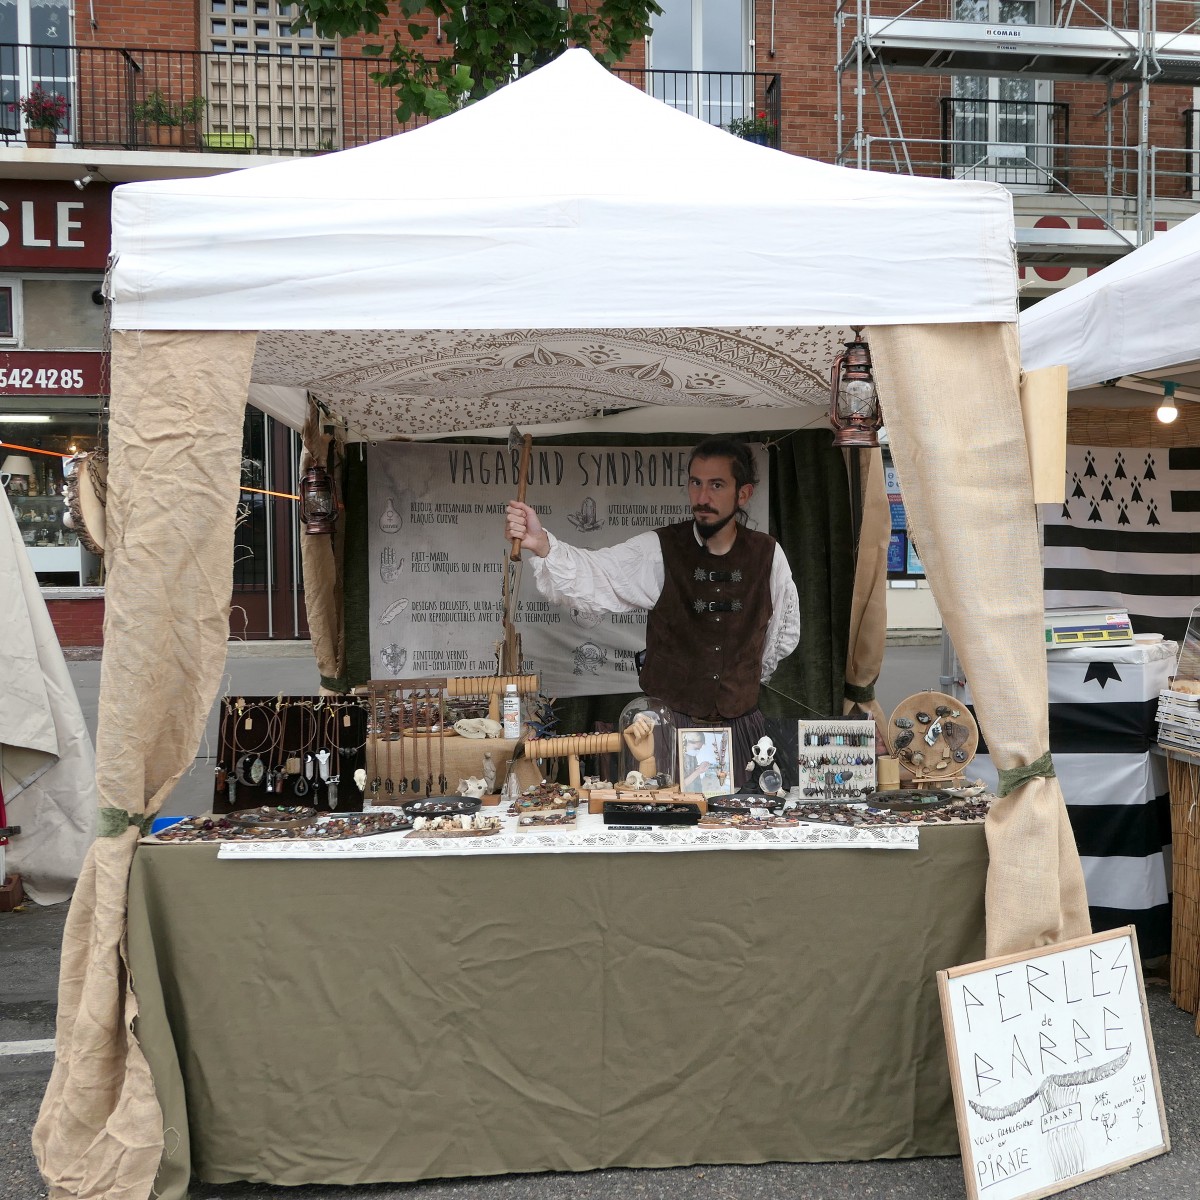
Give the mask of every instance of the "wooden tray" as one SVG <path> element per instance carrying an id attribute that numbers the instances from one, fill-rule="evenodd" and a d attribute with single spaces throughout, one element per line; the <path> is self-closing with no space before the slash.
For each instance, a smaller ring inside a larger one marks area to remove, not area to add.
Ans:
<path id="1" fill-rule="evenodd" d="M 885 734 L 891 752 L 898 759 L 902 776 L 916 783 L 949 781 L 961 776 L 977 752 L 979 741 L 978 725 L 964 702 L 944 693 L 927 691 L 907 697 L 892 712 Z M 950 720 L 965 727 L 968 736 L 959 748 L 963 757 L 956 762 L 943 732 L 931 746 L 924 739 L 936 723 Z M 925 756 L 924 764 L 912 763 L 910 755 L 917 750 Z M 905 746 L 896 746 L 902 735 L 911 732 L 914 738 Z M 958 716 L 939 716 L 936 711 L 939 706 Z M 896 723 L 900 719 L 912 721 L 911 728 L 905 728 Z M 917 720 L 918 712 L 930 718 L 928 722 Z M 943 754 L 948 761 L 938 766 Z"/>
<path id="2" fill-rule="evenodd" d="M 434 839 L 484 837 L 494 835 L 503 831 L 503 825 L 495 828 L 480 830 L 475 829 L 469 830 L 455 829 L 443 830 L 412 830 L 405 835 L 410 838 L 427 838 Z"/>

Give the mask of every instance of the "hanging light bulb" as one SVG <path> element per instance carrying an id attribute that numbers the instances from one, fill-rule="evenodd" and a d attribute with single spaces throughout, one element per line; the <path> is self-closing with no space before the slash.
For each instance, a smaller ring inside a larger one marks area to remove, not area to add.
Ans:
<path id="1" fill-rule="evenodd" d="M 861 327 L 853 327 L 855 337 L 846 343 L 843 352 L 836 357 L 831 368 L 830 421 L 836 432 L 833 444 L 838 447 L 879 447 L 878 432 L 882 424 L 869 347 L 861 337 Z"/>
<path id="2" fill-rule="evenodd" d="M 1158 420 L 1166 425 L 1175 421 L 1178 415 L 1178 410 L 1175 403 L 1174 396 L 1176 384 L 1167 380 L 1163 385 L 1164 395 L 1156 414 Z"/>

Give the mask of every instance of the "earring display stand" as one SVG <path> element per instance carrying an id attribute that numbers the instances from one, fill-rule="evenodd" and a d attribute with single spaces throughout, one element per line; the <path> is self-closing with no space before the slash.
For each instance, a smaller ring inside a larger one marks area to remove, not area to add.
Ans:
<path id="1" fill-rule="evenodd" d="M 876 790 L 875 726 L 873 721 L 854 720 L 802 721 L 798 721 L 798 785 L 804 800 L 831 800 L 846 803 L 861 802 L 863 798 Z"/>

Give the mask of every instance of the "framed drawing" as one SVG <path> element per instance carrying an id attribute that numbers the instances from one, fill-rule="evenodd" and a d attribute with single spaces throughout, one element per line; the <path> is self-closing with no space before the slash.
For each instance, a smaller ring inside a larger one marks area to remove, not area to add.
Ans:
<path id="1" fill-rule="evenodd" d="M 1028 1200 L 1048 1196 L 1169 1151 L 1170 1147 L 1134 928 L 1130 926 L 1052 946 L 941 971 L 937 975 L 967 1191 L 970 1200 Z"/>
<path id="2" fill-rule="evenodd" d="M 678 730 L 678 759 L 680 766 L 680 790 L 684 792 L 701 792 L 706 796 L 729 794 L 733 790 L 732 753 L 732 730 L 727 727 L 710 727 L 706 728 L 682 728 Z"/>

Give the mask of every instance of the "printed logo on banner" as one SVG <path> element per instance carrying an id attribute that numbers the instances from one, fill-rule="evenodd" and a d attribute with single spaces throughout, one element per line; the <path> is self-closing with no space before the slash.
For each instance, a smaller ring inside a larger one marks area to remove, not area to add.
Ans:
<path id="1" fill-rule="evenodd" d="M 368 513 L 370 576 L 370 643 L 373 675 L 380 678 L 490 674 L 496 669 L 496 647 L 502 636 L 502 593 L 509 545 L 503 537 L 504 509 L 516 492 L 519 456 L 502 446 L 389 443 L 368 447 Z M 686 490 L 689 447 L 535 447 L 531 458 L 527 498 L 554 537 L 585 550 L 609 547 L 691 517 Z M 634 655 L 645 646 L 646 612 L 597 613 L 584 606 L 558 606 L 539 596 L 528 561 L 523 567 L 514 617 L 521 636 L 525 670 L 538 672 L 544 692 L 557 696 L 630 692 L 639 690 Z M 761 481 L 748 507 L 749 527 L 766 531 L 768 522 L 767 456 L 765 446 L 752 447 Z"/>

